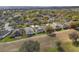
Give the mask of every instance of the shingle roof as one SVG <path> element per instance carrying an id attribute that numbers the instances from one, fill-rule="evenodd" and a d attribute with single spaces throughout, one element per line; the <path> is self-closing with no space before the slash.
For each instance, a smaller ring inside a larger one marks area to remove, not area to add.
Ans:
<path id="1" fill-rule="evenodd" d="M 28 34 L 33 34 L 34 32 L 34 31 L 31 27 L 28 27 L 24 28 L 24 29 L 27 35 Z"/>

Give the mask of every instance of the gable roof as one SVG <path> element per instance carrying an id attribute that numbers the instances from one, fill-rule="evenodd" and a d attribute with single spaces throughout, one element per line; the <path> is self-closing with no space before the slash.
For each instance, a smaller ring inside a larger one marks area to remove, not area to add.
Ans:
<path id="1" fill-rule="evenodd" d="M 33 34 L 34 32 L 33 28 L 29 27 L 28 27 L 24 28 L 24 29 L 27 35 L 28 34 Z"/>

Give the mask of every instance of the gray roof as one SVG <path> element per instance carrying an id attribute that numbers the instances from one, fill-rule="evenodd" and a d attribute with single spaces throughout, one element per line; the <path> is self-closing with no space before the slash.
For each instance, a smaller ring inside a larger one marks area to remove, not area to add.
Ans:
<path id="1" fill-rule="evenodd" d="M 11 33 L 11 31 L 8 31 L 4 30 L 0 35 L 0 39 L 1 39 L 5 37 Z"/>
<path id="2" fill-rule="evenodd" d="M 28 27 L 24 28 L 24 29 L 27 35 L 28 34 L 33 34 L 34 32 L 33 28 L 29 27 Z"/>
<path id="3" fill-rule="evenodd" d="M 40 26 L 36 28 L 35 31 L 36 32 L 43 32 L 45 30 Z"/>

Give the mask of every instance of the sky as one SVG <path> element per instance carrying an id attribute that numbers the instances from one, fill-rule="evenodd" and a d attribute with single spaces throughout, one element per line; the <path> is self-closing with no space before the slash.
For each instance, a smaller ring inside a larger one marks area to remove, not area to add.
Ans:
<path id="1" fill-rule="evenodd" d="M 79 4 L 79 0 L 0 0 L 0 6 L 78 6 Z"/>

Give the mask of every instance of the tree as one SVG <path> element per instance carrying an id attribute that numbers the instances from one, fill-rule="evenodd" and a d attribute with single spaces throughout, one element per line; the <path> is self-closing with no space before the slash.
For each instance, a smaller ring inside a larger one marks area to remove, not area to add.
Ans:
<path id="1" fill-rule="evenodd" d="M 40 51 L 40 43 L 36 41 L 29 40 L 25 42 L 24 43 L 21 48 L 20 51 L 23 52 L 36 52 Z"/>
<path id="2" fill-rule="evenodd" d="M 73 42 L 76 46 L 78 42 L 77 43 L 78 36 L 77 32 L 73 32 L 69 34 L 70 38 L 70 40 L 71 38 Z"/>
<path id="3" fill-rule="evenodd" d="M 48 24 L 46 27 L 46 32 L 49 33 L 53 32 L 54 30 L 52 26 L 50 25 L 52 24 Z"/>
<path id="4" fill-rule="evenodd" d="M 26 38 L 25 30 L 24 29 L 20 29 L 21 35 L 22 33 L 22 38 Z"/>
<path id="5" fill-rule="evenodd" d="M 46 32 L 48 35 L 49 36 L 55 36 L 54 30 L 52 26 L 50 24 L 46 26 Z"/>
<path id="6" fill-rule="evenodd" d="M 48 22 L 49 17 L 48 16 L 44 16 L 43 19 L 43 23 L 45 24 L 49 23 Z"/>

